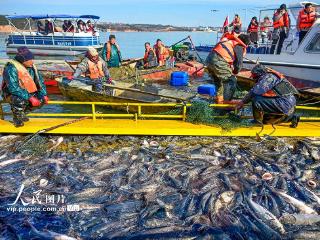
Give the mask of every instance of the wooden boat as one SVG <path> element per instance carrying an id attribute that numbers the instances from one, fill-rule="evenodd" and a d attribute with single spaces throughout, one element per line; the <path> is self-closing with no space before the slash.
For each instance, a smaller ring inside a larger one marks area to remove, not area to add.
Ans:
<path id="1" fill-rule="evenodd" d="M 112 94 L 104 93 L 100 93 L 92 91 L 92 86 L 80 80 L 74 80 L 70 81 L 64 78 L 57 79 L 59 88 L 62 94 L 69 99 L 77 101 L 98 102 L 130 103 L 132 102 L 143 103 L 177 103 L 187 101 L 192 98 L 195 97 L 196 93 L 191 93 L 176 89 L 155 84 L 146 84 L 143 86 L 138 86 L 133 83 L 123 82 L 116 82 L 115 86 L 112 89 Z M 164 112 L 173 108 L 160 108 L 144 107 L 143 113 L 155 113 Z M 137 107 L 133 106 L 128 107 L 126 106 L 112 106 L 113 109 L 122 110 L 129 112 L 137 112 Z"/>

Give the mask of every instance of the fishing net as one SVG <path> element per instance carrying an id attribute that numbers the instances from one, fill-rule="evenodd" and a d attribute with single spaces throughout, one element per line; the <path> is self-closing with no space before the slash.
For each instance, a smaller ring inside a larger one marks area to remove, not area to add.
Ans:
<path id="1" fill-rule="evenodd" d="M 186 121 L 191 123 L 198 124 L 202 124 L 215 126 L 217 125 L 222 128 L 223 131 L 230 131 L 235 128 L 243 127 L 248 126 L 252 126 L 251 122 L 247 119 L 244 119 L 234 113 L 235 112 L 210 107 L 210 103 L 206 101 L 202 100 L 196 100 L 192 102 L 192 106 L 187 109 L 187 116 Z M 177 115 L 182 114 L 182 110 L 181 108 L 178 109 L 174 109 L 160 114 L 167 115 Z"/>
<path id="2" fill-rule="evenodd" d="M 26 136 L 22 141 L 18 142 L 14 149 L 14 152 L 19 153 L 23 155 L 30 156 L 40 156 L 46 153 L 47 152 L 49 147 L 48 138 L 39 134 L 35 134 L 35 135 Z"/>

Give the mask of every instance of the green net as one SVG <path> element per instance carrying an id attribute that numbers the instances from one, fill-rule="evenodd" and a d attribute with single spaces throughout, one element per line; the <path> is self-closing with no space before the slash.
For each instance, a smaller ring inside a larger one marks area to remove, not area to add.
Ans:
<path id="1" fill-rule="evenodd" d="M 210 107 L 210 103 L 206 101 L 202 100 L 196 100 L 192 102 L 192 106 L 187 108 L 187 116 L 186 121 L 191 123 L 198 124 L 202 124 L 215 126 L 217 125 L 225 131 L 229 131 L 235 128 L 243 127 L 248 126 L 246 127 L 252 126 L 251 122 L 247 119 L 243 119 L 237 115 L 233 112 L 229 110 L 215 109 L 217 108 Z M 160 114 L 167 115 L 177 115 L 182 114 L 182 108 L 177 108 L 179 109 L 175 109 L 165 112 Z"/>

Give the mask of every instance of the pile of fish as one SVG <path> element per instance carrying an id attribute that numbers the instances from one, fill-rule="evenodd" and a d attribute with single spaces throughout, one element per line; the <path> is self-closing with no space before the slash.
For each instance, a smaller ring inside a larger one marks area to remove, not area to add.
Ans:
<path id="1" fill-rule="evenodd" d="M 258 140 L 251 138 L 174 137 L 85 136 L 47 136 L 47 141 L 52 143 L 50 148 L 41 156 L 27 156 L 20 153 L 12 153 L 11 149 L 24 138 L 17 136 L 9 135 L 0 137 L 0 239 L 7 239 L 233 239 L 320 239 L 320 190 L 319 186 L 320 158 L 320 139 L 311 138 L 297 139 L 266 137 Z M 78 206 L 77 210 L 70 208 L 64 211 L 11 211 L 11 207 L 24 207 L 45 206 L 43 202 L 35 201 L 35 195 L 65 195 L 64 202 L 59 201 L 58 205 Z"/>

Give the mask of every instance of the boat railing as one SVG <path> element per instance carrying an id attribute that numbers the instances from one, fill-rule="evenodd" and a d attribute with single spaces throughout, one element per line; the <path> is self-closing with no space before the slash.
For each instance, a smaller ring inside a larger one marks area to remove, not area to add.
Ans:
<path id="1" fill-rule="evenodd" d="M 187 117 L 187 109 L 193 104 L 187 103 L 141 103 L 133 102 L 129 103 L 111 102 L 94 102 L 60 101 L 49 101 L 49 105 L 74 105 L 87 106 L 91 108 L 91 113 L 53 113 L 37 112 L 29 113 L 28 116 L 31 117 L 59 118 L 64 117 L 72 118 L 81 117 L 89 117 L 95 120 L 98 118 L 129 118 L 137 120 L 141 119 L 174 119 L 179 120 L 186 121 Z M 108 107 L 116 106 L 125 108 L 129 109 L 134 113 L 129 113 L 129 110 L 125 113 L 101 113 L 96 111 L 97 106 L 110 106 Z M 181 109 L 181 114 L 171 114 L 167 113 L 159 114 L 147 114 L 142 111 L 146 108 L 156 108 L 163 109 L 164 107 L 167 108 Z M 297 106 L 296 109 L 302 110 L 315 111 L 320 111 L 320 107 Z M 229 104 L 211 104 L 210 107 L 217 108 L 234 108 L 235 105 Z M 312 121 L 320 121 L 320 117 L 302 117 L 301 120 Z M 0 119 L 4 119 L 4 115 L 7 114 L 2 111 L 0 111 Z M 2 109 L 1 106 L 1 100 L 0 103 L 0 110 Z M 225 115 L 220 117 L 226 117 Z"/>

